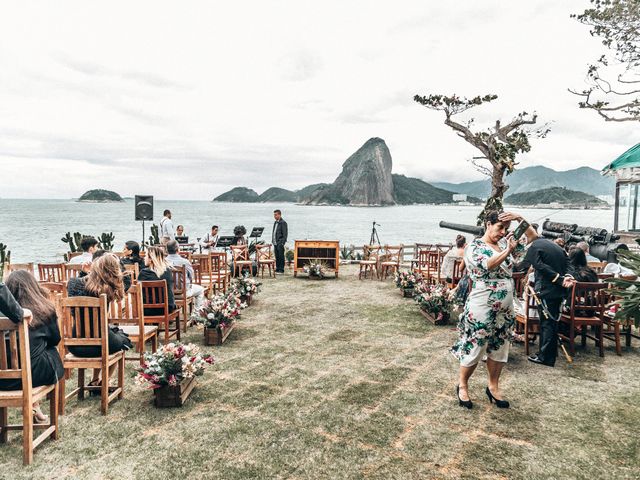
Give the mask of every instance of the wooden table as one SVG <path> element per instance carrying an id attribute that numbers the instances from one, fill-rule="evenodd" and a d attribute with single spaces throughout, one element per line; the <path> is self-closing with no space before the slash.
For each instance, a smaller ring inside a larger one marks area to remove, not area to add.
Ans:
<path id="1" fill-rule="evenodd" d="M 339 241 L 307 240 L 296 240 L 294 250 L 294 263 L 293 268 L 294 272 L 294 276 L 311 262 L 318 261 L 326 264 L 328 268 L 335 273 L 335 277 L 338 277 L 340 248 Z"/>

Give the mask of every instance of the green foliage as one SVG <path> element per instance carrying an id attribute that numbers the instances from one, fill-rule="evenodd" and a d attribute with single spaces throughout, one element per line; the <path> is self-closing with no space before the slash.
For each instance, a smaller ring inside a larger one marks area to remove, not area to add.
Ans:
<path id="1" fill-rule="evenodd" d="M 293 262 L 294 258 L 295 255 L 293 250 L 289 249 L 290 250 L 286 250 L 285 254 L 285 258 L 287 262 Z"/>
<path id="2" fill-rule="evenodd" d="M 159 228 L 157 224 L 152 224 L 151 229 L 150 227 L 151 233 L 151 234 L 149 238 L 149 245 L 156 245 L 160 244 L 159 232 Z"/>
<path id="3" fill-rule="evenodd" d="M 606 202 L 590 194 L 561 187 L 553 187 L 527 192 L 518 193 L 508 196 L 506 199 L 507 203 L 515 205 L 530 205 L 554 203 L 593 206 L 607 206 Z"/>
<path id="4" fill-rule="evenodd" d="M 8 249 L 8 246 L 0 242 L 0 282 L 2 282 L 4 278 L 4 274 L 5 268 L 7 268 L 11 261 L 11 253 Z"/>
<path id="5" fill-rule="evenodd" d="M 112 251 L 114 246 L 113 242 L 115 238 L 113 233 L 111 231 L 109 234 L 105 233 L 102 233 L 98 238 L 103 250 Z"/>
<path id="6" fill-rule="evenodd" d="M 599 38 L 608 52 L 587 67 L 589 89 L 571 92 L 584 98 L 578 104 L 580 108 L 594 110 L 606 121 L 640 121 L 640 80 L 637 75 L 640 64 L 640 2 L 636 0 L 591 0 L 592 8 L 587 9 L 581 14 L 570 16 L 581 23 L 591 27 L 590 35 Z"/>
<path id="7" fill-rule="evenodd" d="M 345 245 L 341 248 L 340 252 L 340 256 L 342 260 L 353 260 L 354 258 L 355 247 L 352 245 L 349 246 Z"/>
<path id="8" fill-rule="evenodd" d="M 249 255 L 251 255 L 255 253 L 256 249 L 256 241 L 252 241 L 249 245 L 248 247 L 248 251 Z M 257 245 L 264 245 L 266 241 L 262 240 L 258 240 L 260 241 L 257 241 Z"/>
<path id="9" fill-rule="evenodd" d="M 635 280 L 620 278 L 615 278 L 609 281 L 614 285 L 610 291 L 616 298 L 616 303 L 620 306 L 614 317 L 619 320 L 629 319 L 633 319 L 636 328 L 640 328 L 640 253 L 629 251 L 622 251 L 617 254 L 621 265 L 632 270 L 634 274 L 638 276 Z"/>
<path id="10" fill-rule="evenodd" d="M 80 197 L 78 201 L 83 202 L 122 202 L 124 201 L 120 195 L 115 192 L 107 190 L 101 189 L 95 189 L 86 192 Z"/>
<path id="11" fill-rule="evenodd" d="M 70 233 L 71 232 L 67 232 L 63 238 L 61 238 L 61 241 L 68 244 L 68 251 L 73 253 L 77 251 L 77 248 L 74 242 L 74 240 Z"/>

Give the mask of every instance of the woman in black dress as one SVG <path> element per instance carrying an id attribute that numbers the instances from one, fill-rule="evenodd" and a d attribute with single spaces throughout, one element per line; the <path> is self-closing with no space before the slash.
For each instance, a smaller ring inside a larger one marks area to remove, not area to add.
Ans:
<path id="1" fill-rule="evenodd" d="M 596 272 L 588 266 L 588 264 L 585 253 L 581 248 L 573 248 L 569 254 L 569 258 L 568 273 L 574 277 L 577 282 L 598 282 L 599 280 Z"/>
<path id="2" fill-rule="evenodd" d="M 40 286 L 33 275 L 29 271 L 19 270 L 10 274 L 6 283 L 8 289 L 20 305 L 30 310 L 33 314 L 33 319 L 29 327 L 29 336 L 32 383 L 33 387 L 56 384 L 64 374 L 64 368 L 57 347 L 61 339 L 55 306 L 48 298 L 47 292 Z M 0 379 L 0 390 L 17 390 L 22 388 L 22 383 L 20 379 Z M 35 423 L 48 423 L 48 417 L 42 413 L 38 404 L 34 404 L 33 411 Z"/>
<path id="3" fill-rule="evenodd" d="M 145 268 L 139 272 L 138 282 L 166 280 L 167 286 L 168 307 L 170 312 L 176 309 L 173 287 L 172 266 L 166 259 L 166 253 L 163 247 L 152 246 L 148 248 L 145 258 Z M 145 308 L 144 314 L 151 316 L 164 315 L 164 310 L 157 308 Z M 145 303 L 148 300 L 144 298 Z"/>
<path id="4" fill-rule="evenodd" d="M 72 278 L 68 281 L 67 288 L 69 297 L 83 296 L 98 297 L 102 294 L 106 294 L 108 303 L 123 300 L 125 293 L 123 278 L 119 258 L 111 253 L 107 253 L 92 262 L 90 273 L 84 277 Z M 125 334 L 109 328 L 108 335 L 109 353 L 113 354 L 119 351 L 131 348 L 132 344 Z M 73 355 L 86 358 L 99 357 L 102 352 L 100 346 L 69 346 L 69 350 Z M 93 376 L 90 386 L 100 386 L 100 369 L 94 369 Z M 116 368 L 115 364 L 110 367 L 110 376 Z"/>

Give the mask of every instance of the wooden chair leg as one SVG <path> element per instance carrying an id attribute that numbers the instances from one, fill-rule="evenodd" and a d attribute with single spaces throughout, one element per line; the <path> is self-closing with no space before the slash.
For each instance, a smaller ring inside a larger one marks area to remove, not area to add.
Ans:
<path id="1" fill-rule="evenodd" d="M 616 350 L 617 355 L 621 356 L 622 353 L 621 348 L 620 327 L 620 322 L 615 321 L 617 322 L 614 322 L 614 334 L 615 338 Z"/>
<path id="2" fill-rule="evenodd" d="M 66 374 L 67 370 L 65 370 L 65 375 L 60 379 L 59 386 L 60 395 L 59 396 L 59 415 L 64 415 L 65 413 L 66 399 Z"/>
<path id="3" fill-rule="evenodd" d="M 529 339 L 528 332 L 528 323 L 525 319 L 524 328 L 524 336 L 525 342 L 524 340 L 525 348 L 525 356 L 529 357 L 529 344 L 528 337 Z M 526 304 L 524 308 L 527 308 Z"/>
<path id="4" fill-rule="evenodd" d="M 169 335 L 169 324 L 168 319 L 165 319 L 164 324 L 165 341 L 165 345 L 169 343 L 170 336 Z"/>
<path id="5" fill-rule="evenodd" d="M 187 332 L 188 310 L 188 300 L 185 298 L 183 305 L 183 315 L 184 313 L 183 319 L 183 323 L 182 327 L 184 332 L 186 333 Z M 185 294 L 186 296 L 186 291 Z"/>
<path id="6" fill-rule="evenodd" d="M 123 353 L 121 358 L 118 363 L 118 387 L 120 388 L 120 392 L 118 396 L 118 399 L 123 399 L 124 397 L 124 384 L 125 362 L 125 357 L 124 353 Z"/>
<path id="7" fill-rule="evenodd" d="M 8 430 L 6 427 L 8 424 L 8 407 L 0 407 L 0 443 L 6 443 L 8 440 Z"/>
<path id="8" fill-rule="evenodd" d="M 57 383 L 53 391 L 49 395 L 50 409 L 50 425 L 54 426 L 55 428 L 50 437 L 55 440 L 59 439 L 59 418 L 58 413 L 59 407 L 60 383 Z"/>
<path id="9" fill-rule="evenodd" d="M 102 415 L 107 415 L 108 411 L 109 383 L 110 376 L 109 367 L 103 364 L 102 372 L 101 387 L 101 411 Z"/>
<path id="10" fill-rule="evenodd" d="M 84 399 L 85 387 L 85 369 L 78 369 L 78 389 L 79 389 L 77 394 L 78 398 L 78 400 L 82 400 Z"/>
<path id="11" fill-rule="evenodd" d="M 156 331 L 152 341 L 152 353 L 156 353 L 157 351 L 159 339 L 158 338 L 158 332 Z"/>
<path id="12" fill-rule="evenodd" d="M 575 356 L 575 326 L 573 322 L 571 322 L 569 328 L 569 339 L 570 353 L 572 357 Z"/>
<path id="13" fill-rule="evenodd" d="M 598 327 L 597 327 L 599 332 L 598 336 L 599 340 L 599 345 L 600 357 L 604 357 L 604 327 L 602 324 Z"/>
<path id="14" fill-rule="evenodd" d="M 23 423 L 23 465 L 30 465 L 33 460 L 33 423 L 32 404 L 31 399 L 28 399 L 27 403 L 23 403 L 22 409 Z"/>

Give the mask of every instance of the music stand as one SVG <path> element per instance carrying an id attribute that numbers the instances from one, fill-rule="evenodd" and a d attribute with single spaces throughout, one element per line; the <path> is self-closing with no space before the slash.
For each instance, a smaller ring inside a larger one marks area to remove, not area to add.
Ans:
<path id="1" fill-rule="evenodd" d="M 232 245 L 235 238 L 234 236 L 220 236 L 217 241 L 216 245 L 216 249 L 218 247 L 223 247 L 226 255 L 227 249 Z"/>

